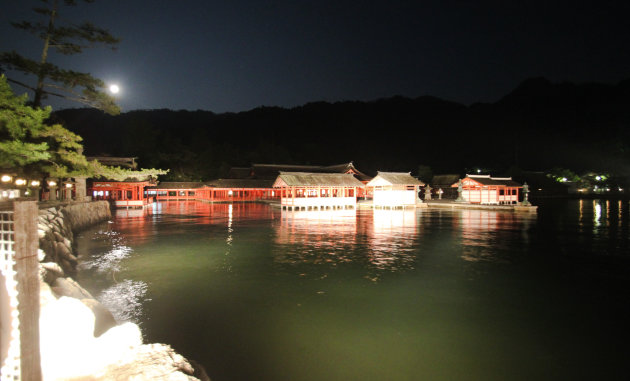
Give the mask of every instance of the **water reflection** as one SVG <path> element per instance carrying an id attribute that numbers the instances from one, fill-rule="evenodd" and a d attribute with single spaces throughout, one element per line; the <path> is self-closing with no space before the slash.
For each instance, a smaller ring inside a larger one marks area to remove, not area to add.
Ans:
<path id="1" fill-rule="evenodd" d="M 404 210 L 397 210 L 375 209 L 372 214 L 373 216 L 374 233 L 383 233 L 394 232 L 401 228 L 415 230 L 417 225 L 416 210 L 412 209 Z"/>
<path id="2" fill-rule="evenodd" d="M 602 210 L 600 202 L 597 200 L 593 200 L 593 206 L 594 212 L 593 225 L 595 229 L 601 225 Z"/>
<path id="3" fill-rule="evenodd" d="M 233 236 L 234 230 L 232 226 L 233 224 L 233 206 L 231 203 L 228 207 L 227 231 L 226 244 L 226 249 L 224 254 L 223 269 L 227 272 L 232 272 L 232 267 L 231 260 L 230 256 L 232 249 L 234 238 Z"/>
<path id="4" fill-rule="evenodd" d="M 298 272 L 301 276 L 312 275 L 318 277 L 327 276 L 332 269 L 341 265 L 357 268 L 368 279 L 376 281 L 383 271 L 392 272 L 413 269 L 417 254 L 417 215 L 415 210 L 381 210 L 367 211 L 338 210 L 334 211 L 283 211 L 280 224 L 276 225 L 275 240 L 276 245 L 273 254 L 275 263 L 286 267 L 300 268 Z"/>
<path id="5" fill-rule="evenodd" d="M 120 323 L 129 321 L 138 323 L 143 316 L 143 304 L 151 299 L 146 298 L 148 287 L 146 282 L 126 279 L 103 290 L 97 298 L 100 302 L 112 312 L 116 321 Z"/>
<path id="6" fill-rule="evenodd" d="M 607 227 L 610 226 L 611 220 L 617 219 L 620 224 L 623 220 L 624 201 L 620 200 L 615 201 L 607 200 L 601 200 L 597 199 L 593 200 L 589 200 L 579 199 L 579 224 L 581 229 L 592 227 L 592 231 L 596 233 L 603 227 Z"/>
<path id="7" fill-rule="evenodd" d="M 578 200 L 579 205 L 578 228 L 584 237 L 595 241 L 609 240 L 609 243 L 614 243 L 617 239 L 622 238 L 628 231 L 628 218 L 629 202 L 626 200 Z M 620 243 L 626 242 L 622 240 Z"/>
<path id="8" fill-rule="evenodd" d="M 628 201 L 592 202 L 554 200 L 533 215 L 482 210 L 352 211 L 282 212 L 263 205 L 163 203 L 139 216 L 118 217 L 109 227 L 120 235 L 100 234 L 113 247 L 95 246 L 97 255 L 111 256 L 109 268 L 119 266 L 115 282 L 99 284 L 106 305 L 110 297 L 118 319 L 140 319 L 149 342 L 166 342 L 212 371 L 212 379 L 308 380 L 321 379 L 461 379 L 464 371 L 472 379 L 500 380 L 524 374 L 527 379 L 597 379 L 603 369 L 612 369 L 626 358 L 624 327 L 627 322 L 627 269 L 613 273 L 607 257 L 596 266 L 600 253 L 628 253 Z M 87 280 L 102 276 L 95 266 L 82 272 Z M 578 251 L 588 260 L 566 258 L 564 254 Z M 132 249 L 114 253 L 115 245 Z M 533 363 L 521 361 L 538 353 Z M 90 246 L 80 242 L 81 251 Z M 601 374 L 599 379 L 616 379 Z M 560 361 L 548 361 L 561 355 Z"/>
<path id="9" fill-rule="evenodd" d="M 133 251 L 130 247 L 123 245 L 115 245 L 111 250 L 101 255 L 93 257 L 81 264 L 81 269 L 94 269 L 100 273 L 104 273 L 120 271 L 120 263 L 125 259 L 129 257 Z"/>
<path id="10" fill-rule="evenodd" d="M 507 237 L 514 234 L 518 234 L 522 244 L 527 244 L 529 240 L 528 226 L 533 217 L 526 214 L 520 214 L 501 211 L 469 209 L 459 211 L 459 218 L 453 218 L 453 224 L 458 225 L 461 230 L 462 259 L 469 262 L 489 261 L 505 263 L 506 259 L 500 255 L 511 249 L 510 245 L 514 242 L 514 237 Z"/>
<path id="11" fill-rule="evenodd" d="M 324 263 L 334 266 L 341 263 L 352 261 L 352 255 L 357 239 L 357 227 L 356 212 L 352 210 L 336 210 L 332 211 L 281 211 L 281 221 L 276 230 L 275 242 L 278 249 L 273 253 L 275 262 L 283 264 L 319 264 Z"/>
<path id="12" fill-rule="evenodd" d="M 151 204 L 149 207 L 141 209 L 117 209 L 115 213 L 116 222 L 124 224 L 130 221 L 158 221 L 164 217 L 175 217 L 178 222 L 182 222 L 187 221 L 202 224 L 216 224 L 223 218 L 227 220 L 228 218 L 239 219 L 243 218 L 248 219 L 271 218 L 272 212 L 268 205 L 262 204 L 251 204 L 209 203 L 193 201 L 180 201 L 172 202 L 159 202 Z"/>
<path id="13" fill-rule="evenodd" d="M 417 215 L 415 210 L 373 210 L 372 217 L 373 221 L 371 230 L 366 231 L 366 241 L 368 248 L 367 252 L 369 263 L 374 269 L 381 270 L 396 271 L 413 269 L 417 254 L 415 240 L 418 236 L 417 225 Z"/>
<path id="14" fill-rule="evenodd" d="M 126 219 L 131 218 L 144 218 L 147 214 L 148 209 L 141 208 L 139 209 L 132 208 L 130 209 L 124 209 L 120 208 L 115 210 L 115 217 L 118 218 L 122 218 Z"/>
<path id="15" fill-rule="evenodd" d="M 96 232 L 92 239 L 96 246 L 103 247 L 105 251 L 95 250 L 88 256 L 83 258 L 79 266 L 79 270 L 82 275 L 95 274 L 101 274 L 97 277 L 90 276 L 90 278 L 104 277 L 100 279 L 110 285 L 101 290 L 96 299 L 111 311 L 116 321 L 120 323 L 128 321 L 140 322 L 143 312 L 143 303 L 148 300 L 145 296 L 148 286 L 144 281 L 136 281 L 128 279 L 121 279 L 119 274 L 124 268 L 121 263 L 133 255 L 134 250 L 126 244 L 126 238 L 119 231 L 102 229 Z M 135 215 L 130 215 L 127 220 L 136 220 L 140 217 Z"/>

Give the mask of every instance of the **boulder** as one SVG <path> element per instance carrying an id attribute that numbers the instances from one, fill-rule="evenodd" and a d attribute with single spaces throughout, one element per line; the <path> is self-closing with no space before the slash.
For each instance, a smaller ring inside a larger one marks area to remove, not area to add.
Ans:
<path id="1" fill-rule="evenodd" d="M 93 313 L 95 317 L 94 336 L 96 337 L 100 336 L 111 328 L 116 326 L 117 322 L 111 312 L 105 307 L 101 303 L 94 299 L 81 299 L 81 302 L 89 308 Z"/>
<path id="2" fill-rule="evenodd" d="M 52 289 L 57 295 L 69 297 L 81 300 L 82 299 L 94 299 L 91 294 L 80 286 L 77 282 L 72 279 L 68 277 L 69 278 L 57 278 L 52 285 Z"/>
<path id="3" fill-rule="evenodd" d="M 103 378 L 98 379 L 110 381 L 134 379 L 139 380 L 172 381 L 186 381 L 199 380 L 193 376 L 194 370 L 188 361 L 183 357 L 174 351 L 170 346 L 163 344 L 145 344 L 132 351 L 129 356 L 122 361 L 112 364 L 107 367 Z"/>
<path id="4" fill-rule="evenodd" d="M 65 275 L 63 270 L 60 265 L 54 262 L 44 262 L 40 264 L 40 271 L 41 279 L 48 284 L 53 284 L 57 278 L 63 278 Z"/>
<path id="5" fill-rule="evenodd" d="M 45 238 L 46 234 L 47 231 L 49 230 L 48 227 L 42 224 L 38 223 L 37 227 L 38 237 L 40 239 L 41 239 Z"/>
<path id="6" fill-rule="evenodd" d="M 53 234 L 56 242 L 64 242 L 64 240 L 67 239 L 63 236 L 57 231 L 53 231 Z"/>
<path id="7" fill-rule="evenodd" d="M 52 242 L 45 236 L 44 238 L 39 240 L 39 246 L 42 251 L 46 254 L 44 261 L 54 261 L 56 258 L 53 242 Z"/>
<path id="8" fill-rule="evenodd" d="M 63 258 L 58 258 L 57 262 L 62 268 L 66 274 L 70 274 L 71 275 L 76 274 L 76 266 L 67 260 Z"/>
<path id="9" fill-rule="evenodd" d="M 57 257 L 62 258 L 70 262 L 74 265 L 75 265 L 79 262 L 78 261 L 77 257 L 73 255 L 70 248 L 62 242 L 56 242 L 55 245 L 55 252 L 57 256 Z"/>

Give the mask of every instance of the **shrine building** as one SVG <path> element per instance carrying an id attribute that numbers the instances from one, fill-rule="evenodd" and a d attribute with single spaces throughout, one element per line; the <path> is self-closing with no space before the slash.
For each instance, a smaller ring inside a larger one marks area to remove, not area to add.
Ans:
<path id="1" fill-rule="evenodd" d="M 467 202 L 481 204 L 507 205 L 518 204 L 519 200 L 519 189 L 522 188 L 522 185 L 512 180 L 511 177 L 504 178 L 492 177 L 489 175 L 473 175 L 467 174 L 465 178 L 461 180 L 462 188 L 461 197 Z M 459 188 L 459 182 L 450 185 L 453 188 Z"/>
<path id="2" fill-rule="evenodd" d="M 364 184 L 355 178 L 352 174 L 342 173 L 321 173 L 299 172 L 281 172 L 272 186 L 279 189 L 280 195 L 280 202 L 282 210 L 316 210 L 339 209 L 355 209 L 357 201 L 357 191 L 364 188 Z"/>
<path id="3" fill-rule="evenodd" d="M 396 208 L 400 207 L 404 208 L 410 206 L 414 207 L 418 204 L 423 202 L 419 198 L 419 187 L 426 185 L 419 180 L 411 176 L 410 172 L 379 172 L 376 177 L 367 183 L 366 187 L 372 190 L 373 196 L 373 204 L 374 208 Z"/>
<path id="4" fill-rule="evenodd" d="M 141 208 L 153 203 L 153 198 L 146 195 L 145 188 L 154 184 L 150 181 L 93 181 L 89 189 L 93 200 L 110 200 L 116 208 Z"/>

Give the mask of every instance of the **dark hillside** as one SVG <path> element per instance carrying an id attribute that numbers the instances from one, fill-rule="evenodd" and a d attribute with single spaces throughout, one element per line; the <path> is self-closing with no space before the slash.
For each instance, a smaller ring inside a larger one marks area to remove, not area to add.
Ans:
<path id="1" fill-rule="evenodd" d="M 428 165 L 437 173 L 459 172 L 477 165 L 500 172 L 514 166 L 538 170 L 559 166 L 577 170 L 605 170 L 628 174 L 630 158 L 630 80 L 615 85 L 555 83 L 539 78 L 525 81 L 497 103 L 467 106 L 431 97 L 408 98 L 395 97 L 368 102 L 311 103 L 295 108 L 261 107 L 246 112 L 218 114 L 207 111 L 143 110 L 129 112 L 113 117 L 94 110 L 78 109 L 57 111 L 54 116 L 84 138 L 86 154 L 93 155 L 137 156 L 142 167 L 172 168 L 170 177 L 176 180 L 220 178 L 230 166 L 245 166 L 252 163 L 330 164 L 353 161 L 365 172 L 373 173 L 377 170 L 416 171 L 419 164 Z"/>

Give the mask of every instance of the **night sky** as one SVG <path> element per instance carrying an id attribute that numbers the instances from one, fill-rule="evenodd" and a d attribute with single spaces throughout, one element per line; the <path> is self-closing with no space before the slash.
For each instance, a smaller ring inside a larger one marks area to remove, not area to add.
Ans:
<path id="1" fill-rule="evenodd" d="M 118 101 L 124 111 L 159 108 L 239 112 L 262 106 L 292 107 L 315 101 L 372 100 L 399 95 L 411 97 L 430 95 L 466 104 L 497 101 L 526 78 L 542 76 L 554 81 L 615 83 L 630 76 L 630 1 L 527 1 L 523 2 L 487 1 L 270 1 L 151 0 L 101 1 L 62 10 L 64 19 L 92 22 L 123 39 L 116 52 L 100 47 L 72 57 L 53 56 L 50 61 L 67 68 L 88 72 L 108 82 L 115 82 L 123 88 Z M 25 32 L 12 28 L 8 22 L 34 18 L 31 5 L 38 5 L 39 1 L 4 1 L 0 15 L 1 51 L 15 50 L 32 58 L 40 57 L 41 41 Z M 81 106 L 75 104 L 62 104 L 51 97 L 48 102 L 56 108 Z M 25 91 L 14 86 L 18 93 Z"/>

